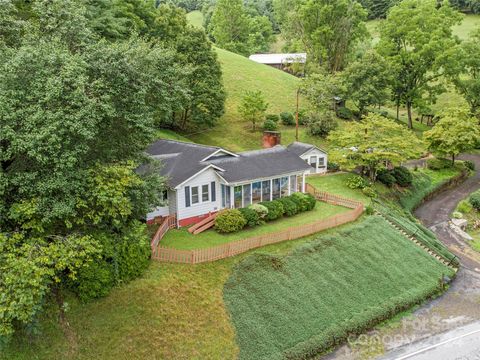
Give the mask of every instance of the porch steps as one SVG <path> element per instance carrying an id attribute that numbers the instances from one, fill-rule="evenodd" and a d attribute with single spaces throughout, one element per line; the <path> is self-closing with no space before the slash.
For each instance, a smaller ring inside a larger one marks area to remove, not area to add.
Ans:
<path id="1" fill-rule="evenodd" d="M 196 224 L 192 226 L 188 229 L 189 232 L 195 235 L 200 233 L 214 226 L 217 213 L 210 215 L 206 218 Z"/>

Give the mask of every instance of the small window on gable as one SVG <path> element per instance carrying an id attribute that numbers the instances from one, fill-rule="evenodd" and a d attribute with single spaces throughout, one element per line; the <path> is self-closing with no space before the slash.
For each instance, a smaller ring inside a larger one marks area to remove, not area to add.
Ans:
<path id="1" fill-rule="evenodd" d="M 191 203 L 194 204 L 198 204 L 199 202 L 199 190 L 198 186 L 191 188 Z"/>

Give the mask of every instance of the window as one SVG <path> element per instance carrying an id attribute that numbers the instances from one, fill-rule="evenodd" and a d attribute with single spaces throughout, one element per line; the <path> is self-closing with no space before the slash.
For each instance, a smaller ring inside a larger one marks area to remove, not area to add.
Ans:
<path id="1" fill-rule="evenodd" d="M 272 180 L 272 200 L 278 199 L 280 196 L 280 179 L 278 178 Z"/>
<path id="2" fill-rule="evenodd" d="M 194 204 L 198 204 L 199 202 L 199 190 L 198 186 L 196 187 L 192 187 L 191 190 L 191 203 Z"/>
<path id="3" fill-rule="evenodd" d="M 324 167 L 325 165 L 325 158 L 323 157 L 319 157 L 318 160 L 319 167 Z"/>
<path id="4" fill-rule="evenodd" d="M 271 190 L 271 181 L 269 180 L 262 182 L 262 201 L 269 201 L 271 200 L 270 196 Z"/>
<path id="5" fill-rule="evenodd" d="M 261 198 L 262 194 L 261 190 L 262 188 L 262 183 L 260 182 L 256 182 L 252 184 L 252 203 L 256 204 L 257 203 L 261 202 Z"/>
<path id="6" fill-rule="evenodd" d="M 288 186 L 288 182 L 289 178 L 287 177 L 282 177 L 280 180 L 280 188 L 281 196 L 283 197 L 288 196 L 289 189 Z"/>
<path id="7" fill-rule="evenodd" d="M 242 206 L 242 186 L 235 186 L 234 189 L 234 207 L 237 208 L 241 208 Z"/>
<path id="8" fill-rule="evenodd" d="M 221 189 L 222 203 L 222 207 L 225 208 L 229 208 L 231 207 L 230 198 L 230 187 L 223 184 L 221 184 Z"/>
<path id="9" fill-rule="evenodd" d="M 293 193 L 297 191 L 297 177 L 296 175 L 292 175 L 291 177 L 290 175 L 290 193 Z"/>
<path id="10" fill-rule="evenodd" d="M 248 185 L 243 185 L 243 207 L 246 207 L 250 205 L 251 203 L 251 184 L 246 184 Z"/>
<path id="11" fill-rule="evenodd" d="M 310 159 L 310 165 L 314 168 L 316 169 L 317 167 L 317 156 L 311 156 Z"/>
<path id="12" fill-rule="evenodd" d="M 207 183 L 206 185 L 202 185 L 202 202 L 206 202 L 209 201 L 209 186 Z"/>

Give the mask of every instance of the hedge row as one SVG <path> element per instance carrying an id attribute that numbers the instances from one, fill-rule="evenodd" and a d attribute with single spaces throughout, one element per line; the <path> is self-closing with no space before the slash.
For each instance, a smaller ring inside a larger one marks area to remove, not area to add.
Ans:
<path id="1" fill-rule="evenodd" d="M 315 198 L 311 194 L 297 193 L 276 200 L 263 202 L 248 206 L 250 207 L 239 209 L 226 209 L 221 211 L 215 220 L 215 230 L 221 233 L 230 233 L 239 231 L 246 226 L 252 227 L 260 225 L 267 221 L 272 221 L 280 218 L 283 216 L 293 216 L 301 212 L 312 210 L 315 206 L 316 202 Z"/>

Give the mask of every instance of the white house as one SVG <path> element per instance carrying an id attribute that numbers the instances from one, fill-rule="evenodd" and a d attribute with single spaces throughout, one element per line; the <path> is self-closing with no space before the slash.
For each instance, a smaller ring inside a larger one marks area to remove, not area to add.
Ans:
<path id="1" fill-rule="evenodd" d="M 288 147 L 278 145 L 272 148 L 238 153 L 234 153 L 222 148 L 170 140 L 158 140 L 147 149 L 147 153 L 154 158 L 160 160 L 162 165 L 160 173 L 167 178 L 168 190 L 165 194 L 166 205 L 157 208 L 146 216 L 148 221 L 160 216 L 176 215 L 178 226 L 186 226 L 200 221 L 211 214 L 225 208 L 241 208 L 252 204 L 279 198 L 298 191 L 305 191 L 305 176 L 312 172 L 320 172 L 326 169 L 326 153 L 310 144 L 294 143 Z M 301 147 L 305 149 L 299 157 L 298 152 Z M 317 160 L 313 162 L 315 155 Z"/>
<path id="2" fill-rule="evenodd" d="M 286 65 L 294 63 L 306 64 L 307 53 L 276 53 L 274 54 L 254 54 L 249 56 L 249 59 L 255 62 L 271 66 L 278 68 L 282 68 Z"/>
<path id="3" fill-rule="evenodd" d="M 309 174 L 321 174 L 327 172 L 327 165 L 328 157 L 327 153 L 323 150 L 313 145 L 299 142 L 294 142 L 287 147 L 288 151 L 292 152 L 308 163 L 311 167 Z"/>

